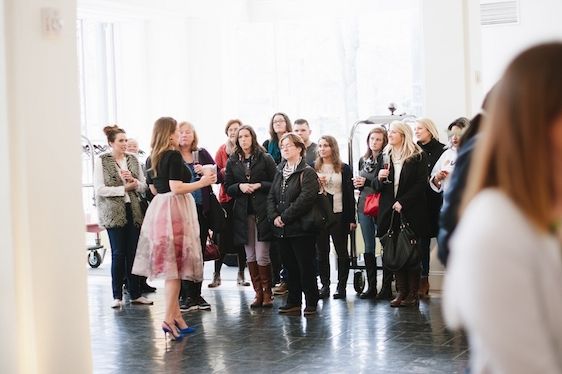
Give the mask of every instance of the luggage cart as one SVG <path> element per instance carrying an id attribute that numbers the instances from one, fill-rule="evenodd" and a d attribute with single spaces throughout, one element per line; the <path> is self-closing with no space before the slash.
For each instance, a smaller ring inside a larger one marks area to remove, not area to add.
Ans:
<path id="1" fill-rule="evenodd" d="M 89 202 L 90 200 L 83 197 L 84 205 L 92 207 L 95 207 L 95 193 L 93 181 L 94 169 L 94 159 L 96 155 L 96 150 L 100 150 L 100 147 L 94 147 L 88 137 L 82 136 L 83 158 L 83 190 L 87 189 L 92 192 L 91 201 L 91 206 Z M 107 250 L 101 243 L 100 233 L 105 230 L 105 229 L 98 224 L 91 214 L 86 214 L 86 232 L 95 234 L 94 243 L 91 245 L 87 245 L 86 249 L 88 252 L 87 257 L 87 261 L 90 267 L 95 268 L 99 267 L 102 263 Z"/>
<path id="2" fill-rule="evenodd" d="M 349 164 L 353 171 L 356 169 L 359 158 L 355 159 L 354 156 L 354 147 L 356 151 L 361 143 L 362 147 L 364 143 L 364 138 L 359 139 L 355 139 L 359 129 L 366 126 L 371 127 L 378 125 L 383 127 L 388 130 L 388 125 L 393 121 L 400 120 L 409 122 L 415 120 L 415 116 L 406 114 L 394 115 L 393 114 L 396 109 L 393 105 L 389 105 L 389 109 L 393 115 L 381 116 L 372 116 L 366 119 L 355 122 L 351 129 L 348 144 L 348 150 Z M 358 294 L 362 293 L 365 286 L 365 274 L 364 276 L 365 265 L 359 265 L 358 260 L 356 230 L 355 230 L 350 233 L 350 269 L 355 270 L 353 278 L 354 289 Z M 381 265 L 377 265 L 377 269 L 382 269 L 382 262 Z M 377 264 L 381 261 L 380 256 L 377 259 Z"/>

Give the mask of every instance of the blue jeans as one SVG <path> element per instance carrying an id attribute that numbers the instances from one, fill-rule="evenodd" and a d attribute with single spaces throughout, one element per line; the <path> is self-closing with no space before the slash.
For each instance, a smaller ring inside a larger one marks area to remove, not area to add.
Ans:
<path id="1" fill-rule="evenodd" d="M 377 226 L 376 225 L 376 219 L 373 217 L 364 215 L 363 213 L 358 211 L 358 220 L 361 227 L 361 230 L 364 242 L 365 249 L 365 253 L 369 253 L 374 254 L 375 252 L 375 238 Z"/>
<path id="2" fill-rule="evenodd" d="M 136 227 L 133 222 L 132 212 L 130 204 L 126 204 L 126 214 L 127 222 L 124 227 L 112 228 L 107 228 L 111 249 L 112 259 L 111 270 L 113 295 L 114 299 L 123 299 L 122 294 L 123 280 L 127 279 L 127 288 L 131 298 L 133 300 L 141 296 L 141 291 L 140 286 L 141 278 L 131 273 L 135 256 L 140 233 L 140 227 Z"/>

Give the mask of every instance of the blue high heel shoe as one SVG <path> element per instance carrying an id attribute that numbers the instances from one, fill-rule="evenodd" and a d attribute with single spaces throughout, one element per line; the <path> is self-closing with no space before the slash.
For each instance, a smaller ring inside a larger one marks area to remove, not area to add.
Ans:
<path id="1" fill-rule="evenodd" d="M 174 321 L 175 325 L 182 335 L 193 333 L 196 331 L 195 328 L 188 326 L 188 327 L 183 329 L 181 328 L 180 327 L 178 322 L 176 321 Z"/>
<path id="2" fill-rule="evenodd" d="M 165 320 L 162 324 L 162 330 L 163 330 L 165 334 L 165 338 L 167 338 L 167 334 L 170 334 L 171 336 L 171 340 L 180 341 L 183 339 L 184 335 L 180 331 L 179 335 L 176 335 L 177 331 L 177 329 L 174 333 L 174 330 Z"/>

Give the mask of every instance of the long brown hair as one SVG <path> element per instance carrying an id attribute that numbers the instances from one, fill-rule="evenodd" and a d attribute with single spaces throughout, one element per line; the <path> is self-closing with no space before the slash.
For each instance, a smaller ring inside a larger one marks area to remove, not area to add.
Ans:
<path id="1" fill-rule="evenodd" d="M 151 156 L 150 154 L 151 167 L 148 171 L 152 172 L 155 178 L 157 175 L 158 165 L 164 152 L 173 148 L 171 141 L 171 136 L 175 133 L 177 126 L 176 120 L 170 117 L 160 117 L 154 124 L 151 142 Z"/>
<path id="2" fill-rule="evenodd" d="M 321 139 L 322 140 L 326 141 L 330 147 L 332 152 L 331 159 L 335 173 L 340 173 L 342 169 L 343 164 L 340 158 L 339 147 L 337 141 L 333 136 L 328 135 L 324 135 L 319 138 L 319 143 Z M 320 171 L 323 164 L 323 160 L 318 152 L 314 165 L 316 171 Z"/>
<path id="3" fill-rule="evenodd" d="M 469 172 L 467 189 L 463 201 L 462 210 L 478 192 L 489 187 L 494 187 L 505 193 L 524 214 L 542 231 L 548 230 L 552 218 L 551 213 L 555 196 L 553 176 L 554 168 L 552 150 L 550 146 L 537 146 L 537 142 L 548 142 L 553 122 L 562 114 L 562 47 L 562 43 L 549 43 L 530 48 L 515 58 L 508 67 L 492 94 L 489 113 L 482 123 L 481 136 L 473 153 L 474 158 Z"/>

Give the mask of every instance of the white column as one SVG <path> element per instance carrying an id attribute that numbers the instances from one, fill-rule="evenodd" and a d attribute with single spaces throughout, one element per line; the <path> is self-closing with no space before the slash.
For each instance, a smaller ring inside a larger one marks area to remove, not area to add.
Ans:
<path id="1" fill-rule="evenodd" d="M 481 91 L 480 74 L 480 42 L 479 3 L 471 0 L 424 0 L 422 4 L 425 82 L 425 115 L 435 120 L 442 130 L 454 119 L 460 116 L 472 117 L 480 104 Z"/>
<path id="2" fill-rule="evenodd" d="M 433 119 L 441 130 L 441 140 L 446 140 L 445 130 L 449 123 L 461 116 L 470 118 L 477 113 L 482 97 L 480 77 L 481 65 L 481 32 L 479 18 L 479 2 L 471 0 L 423 0 L 422 4 L 425 83 L 425 116 Z M 436 241 L 432 239 L 430 270 L 430 284 L 432 290 L 440 290 L 444 271 L 443 267 L 437 257 L 437 248 Z"/>
<path id="3" fill-rule="evenodd" d="M 5 45 L 0 44 L 0 144 L 0 168 L 4 176 L 0 188 L 0 236 L 2 251 L 0 266 L 0 281 L 4 290 L 0 304 L 1 326 L 0 373 L 89 373 L 92 369 L 89 329 L 85 257 L 84 222 L 81 199 L 81 163 L 77 59 L 76 54 L 76 0 L 70 0 L 2 0 L 0 11 L 0 27 L 6 31 Z M 42 7 L 54 8 L 63 24 L 60 32 L 44 33 L 41 21 Z"/>

